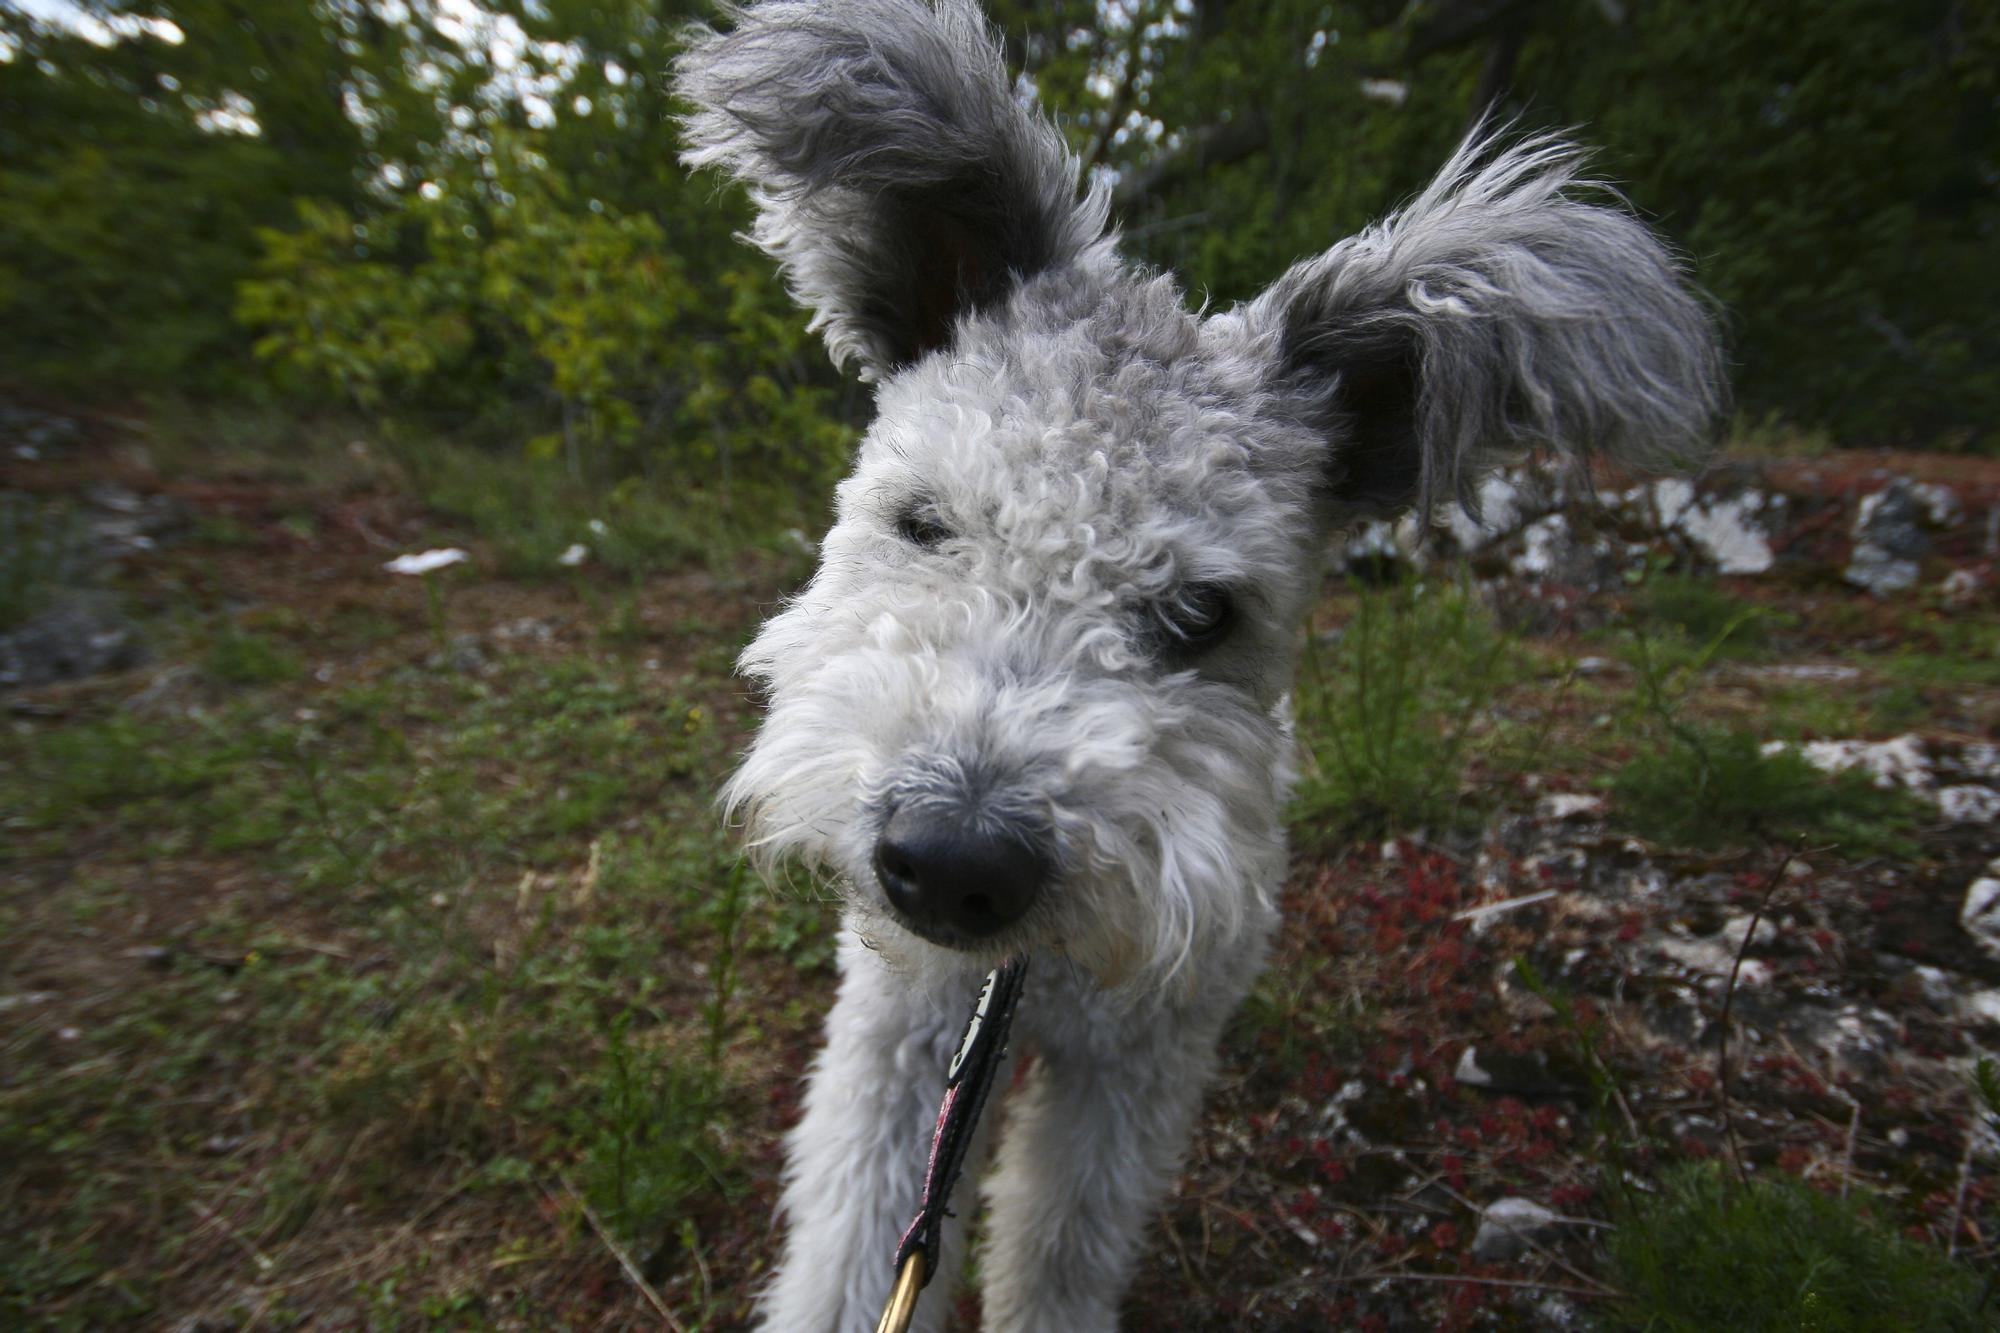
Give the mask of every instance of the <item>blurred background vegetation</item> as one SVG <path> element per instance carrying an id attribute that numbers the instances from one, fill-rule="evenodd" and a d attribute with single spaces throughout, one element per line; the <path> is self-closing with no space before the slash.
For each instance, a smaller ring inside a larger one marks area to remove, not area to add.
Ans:
<path id="1" fill-rule="evenodd" d="M 867 400 L 835 377 L 761 258 L 733 240 L 744 205 L 680 170 L 664 77 L 680 25 L 711 7 L 675 0 L 0 0 L 0 384 L 94 401 L 153 396 L 360 412 L 555 461 L 579 484 L 667 474 L 726 496 L 737 479 L 813 492 L 838 465 Z M 1576 131 L 1600 151 L 1601 170 L 1678 243 L 1727 312 L 1739 407 L 1748 426 L 1801 428 L 1835 442 L 1993 451 L 2000 408 L 2000 182 L 2000 6 L 1956 0 L 1774 0 L 1748 8 L 1684 0 L 1062 0 L 993 4 L 1023 82 L 1055 112 L 1090 171 L 1111 175 L 1130 252 L 1183 273 L 1194 299 L 1233 302 L 1414 191 L 1481 111 Z"/>

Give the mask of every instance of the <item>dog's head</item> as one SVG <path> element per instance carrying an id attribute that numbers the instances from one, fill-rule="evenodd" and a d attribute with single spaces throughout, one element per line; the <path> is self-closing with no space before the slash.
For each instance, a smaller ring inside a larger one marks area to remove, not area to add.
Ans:
<path id="1" fill-rule="evenodd" d="M 1340 523 L 1464 497 L 1488 463 L 1535 444 L 1655 461 L 1696 453 L 1718 404 L 1719 376 L 1711 326 L 1662 247 L 1623 210 L 1578 198 L 1573 150 L 1542 137 L 1503 150 L 1469 139 L 1424 194 L 1382 223 L 1295 267 L 1252 303 L 1208 316 L 1188 311 L 1175 284 L 1120 261 L 1102 188 L 1085 192 L 1057 130 L 1016 100 L 997 46 L 968 0 L 843 0 L 842 4 L 766 3 L 734 11 L 730 33 L 697 32 L 677 68 L 693 165 L 719 165 L 749 184 L 758 213 L 751 238 L 776 259 L 834 355 L 877 384 L 877 407 L 812 582 L 754 641 L 743 667 L 769 687 L 770 713 L 729 791 L 765 855 L 798 855 L 843 879 L 864 933 L 913 965 L 940 947 L 992 958 L 1033 947 L 1067 954 L 1105 981 L 1156 986 L 1202 951 L 1240 939 L 1280 875 L 1288 747 L 1282 707 L 1326 532 Z"/>

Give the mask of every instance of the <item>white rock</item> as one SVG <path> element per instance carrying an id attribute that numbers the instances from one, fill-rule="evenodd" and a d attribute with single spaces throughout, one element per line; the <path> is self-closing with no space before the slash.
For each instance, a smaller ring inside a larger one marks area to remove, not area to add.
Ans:
<path id="1" fill-rule="evenodd" d="M 1959 918 L 1961 924 L 1984 950 L 2000 958 L 2000 857 L 1987 867 L 1987 875 L 1975 880 L 1968 886 Z"/>
<path id="2" fill-rule="evenodd" d="M 1686 508 L 1676 526 L 1714 562 L 1718 571 L 1725 574 L 1759 574 L 1770 570 L 1776 560 L 1768 537 L 1750 515 L 1762 507 L 1762 497 L 1751 491 L 1706 505 Z"/>
<path id="3" fill-rule="evenodd" d="M 1977 742 L 1965 746 L 1960 753 L 1960 762 L 1963 768 L 1973 776 L 1983 778 L 2000 778 L 2000 744 Z"/>
<path id="4" fill-rule="evenodd" d="M 1936 794 L 1940 812 L 1950 823 L 1977 824 L 1991 823 L 2000 818 L 2000 792 L 1982 785 L 1961 785 L 1942 788 Z"/>
<path id="5" fill-rule="evenodd" d="M 1779 933 L 1776 924 L 1767 917 L 1756 917 L 1746 914 L 1726 921 L 1719 932 L 1719 936 L 1732 951 L 1741 949 L 1745 939 L 1751 932 L 1751 924 L 1754 918 L 1756 923 L 1753 944 L 1757 946 L 1767 945 L 1775 941 Z"/>
<path id="6" fill-rule="evenodd" d="M 1472 1256 L 1480 1262 L 1502 1262 L 1517 1258 L 1526 1252 L 1530 1243 L 1548 1234 L 1560 1224 L 1559 1214 L 1527 1198 L 1509 1197 L 1497 1201 L 1484 1209 L 1472 1246 Z"/>
<path id="7" fill-rule="evenodd" d="M 1476 1046 L 1467 1046 L 1461 1055 L 1454 1070 L 1454 1080 L 1459 1084 L 1478 1087 L 1489 1086 L 1493 1083 L 1492 1075 L 1477 1063 Z"/>
<path id="8" fill-rule="evenodd" d="M 1933 526 L 1948 527 L 1956 523 L 1963 515 L 1962 507 L 1955 493 L 1946 486 L 1936 483 L 1914 483 L 1908 488 L 1910 496 L 1924 509 L 1926 517 Z"/>
<path id="9" fill-rule="evenodd" d="M 407 553 L 385 563 L 384 567 L 387 571 L 401 575 L 422 575 L 470 560 L 469 554 L 460 548 L 439 548 L 416 553 Z"/>
<path id="10" fill-rule="evenodd" d="M 1476 519 L 1462 507 L 1454 507 L 1447 514 L 1446 523 L 1459 549 L 1469 553 L 1480 549 L 1498 537 L 1514 531 L 1523 517 L 1523 496 L 1520 488 L 1506 476 L 1497 473 L 1482 480 L 1478 495 L 1480 517 Z"/>
<path id="11" fill-rule="evenodd" d="M 1354 533 L 1346 544 L 1343 555 L 1345 563 L 1349 568 L 1402 561 L 1407 555 L 1398 542 L 1396 525 L 1386 520 L 1371 520 Z"/>
<path id="12" fill-rule="evenodd" d="M 1675 526 L 1682 515 L 1694 502 L 1695 492 L 1692 484 L 1681 478 L 1666 478 L 1653 483 L 1652 497 L 1659 527 L 1664 530 Z"/>
<path id="13" fill-rule="evenodd" d="M 1857 679 L 1861 673 L 1859 668 L 1845 665 L 1808 663 L 1802 664 L 1777 665 L 1751 669 L 1749 673 L 1755 677 L 1820 682 L 1843 682 Z"/>
<path id="14" fill-rule="evenodd" d="M 2000 988 L 1992 988 L 1974 992 L 1964 997 L 1960 1005 L 1960 1011 L 1964 1021 L 2000 1024 Z"/>
<path id="15" fill-rule="evenodd" d="M 1563 514 L 1551 514 L 1528 526 L 1523 532 L 1524 542 L 1523 552 L 1512 562 L 1513 571 L 1518 575 L 1545 576 L 1555 571 L 1568 536 L 1568 520 Z"/>
<path id="16" fill-rule="evenodd" d="M 1726 981 L 1735 966 L 1741 939 L 1733 943 L 1721 938 L 1693 939 L 1672 935 L 1661 935 L 1649 941 L 1656 950 L 1693 976 Z M 1736 974 L 1738 987 L 1758 990 L 1769 985 L 1774 977 L 1770 964 L 1754 959 L 1745 959 Z"/>
<path id="17" fill-rule="evenodd" d="M 1860 542 L 1854 547 L 1849 564 L 1842 573 L 1845 581 L 1880 596 L 1905 590 L 1915 585 L 1921 577 L 1921 565 L 1917 560 L 1896 555 L 1871 542 Z"/>
<path id="18" fill-rule="evenodd" d="M 1858 767 L 1868 772 L 1875 787 L 1887 790 L 1900 786 L 1911 790 L 1924 791 L 1934 786 L 1934 775 L 1922 738 L 1912 733 L 1881 742 L 1850 740 L 1811 741 L 1797 747 L 1807 761 L 1824 772 L 1837 773 Z M 1792 747 L 1787 741 L 1771 741 L 1760 747 L 1763 755 L 1774 755 Z"/>
<path id="19" fill-rule="evenodd" d="M 1940 1008 L 1950 1005 L 1954 996 L 1954 990 L 1949 977 L 1942 969 L 1927 965 L 1919 965 L 1912 970 L 1920 992 L 1926 1001 Z"/>
<path id="20" fill-rule="evenodd" d="M 1555 793 L 1544 797 L 1539 804 L 1537 812 L 1541 819 L 1551 821 L 1562 821 L 1596 815 L 1603 810 L 1605 802 L 1601 796 L 1578 793 Z"/>
<path id="21" fill-rule="evenodd" d="M 1952 611 L 1963 611 L 1970 608 L 1976 600 L 1982 586 L 1980 576 L 1971 569 L 1959 568 L 1950 572 L 1938 585 L 1939 598 L 1945 609 Z"/>

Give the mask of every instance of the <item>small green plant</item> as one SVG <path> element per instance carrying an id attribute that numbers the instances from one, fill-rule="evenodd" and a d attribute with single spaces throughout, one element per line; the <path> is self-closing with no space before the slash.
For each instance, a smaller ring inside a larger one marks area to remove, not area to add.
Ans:
<path id="1" fill-rule="evenodd" d="M 608 1022 L 603 1060 L 580 1098 L 574 1119 L 584 1193 L 617 1238 L 645 1249 L 665 1244 L 672 1216 L 688 1198 L 714 1185 L 710 1160 L 715 1152 L 710 1125 L 719 1103 L 719 1084 L 712 1067 L 689 1067 L 677 1062 L 673 1053 L 639 1044 L 632 1029 L 633 1014 L 627 1010 Z"/>
<path id="2" fill-rule="evenodd" d="M 1704 645 L 1690 651 L 1678 640 L 1665 646 L 1641 633 L 1635 634 L 1630 655 L 1639 687 L 1636 708 L 1641 734 L 1651 747 L 1627 761 L 1611 780 L 1625 822 L 1644 836 L 1693 846 L 1712 847 L 1751 838 L 1780 839 L 1803 837 L 1864 850 L 1898 851 L 1907 849 L 1901 835 L 1913 819 L 1912 800 L 1904 792 L 1879 790 L 1858 770 L 1828 776 L 1791 748 L 1766 749 L 1758 734 L 1737 727 L 1692 720 L 1682 714 L 1687 694 L 1731 634 L 1734 621 L 1726 622 Z"/>
<path id="3" fill-rule="evenodd" d="M 47 607 L 56 589 L 79 581 L 83 572 L 85 545 L 81 525 L 73 511 L 61 506 L 42 506 L 29 496 L 10 494 L 0 497 L 0 633 L 13 628 Z"/>
<path id="4" fill-rule="evenodd" d="M 1637 597 L 1639 615 L 1650 625 L 1676 631 L 1695 644 L 1712 644 L 1711 655 L 1737 657 L 1754 655 L 1765 647 L 1767 627 L 1772 619 L 1771 614 L 1718 587 L 1712 580 L 1659 572 L 1644 582 Z"/>
<path id="5" fill-rule="evenodd" d="M 1298 822 L 1320 828 L 1329 823 L 1355 832 L 1378 833 L 1447 821 L 1460 811 L 1460 777 L 1513 667 L 1510 643 L 1472 593 L 1460 588 L 1405 585 L 1386 590 L 1357 589 L 1355 610 L 1335 643 L 1308 649 L 1299 687 L 1297 717 L 1300 732 L 1316 763 L 1298 791 Z"/>
<path id="6" fill-rule="evenodd" d="M 205 667 L 209 675 L 228 684 L 252 685 L 273 683 L 294 678 L 300 670 L 297 659 L 276 642 L 225 619 L 214 629 L 205 659 Z"/>
<path id="7" fill-rule="evenodd" d="M 743 919 L 748 902 L 749 862 L 739 857 L 731 866 L 722 891 L 700 914 L 708 918 L 716 933 L 716 946 L 710 956 L 711 997 L 704 1006 L 703 1016 L 707 1030 L 705 1056 L 711 1066 L 719 1064 L 730 1029 L 732 1003 L 740 977 L 740 955 Z"/>
<path id="8" fill-rule="evenodd" d="M 1655 1333 L 1798 1333 L 1890 1333 L 1902 1330 L 1972 1330 L 1989 1327 L 1980 1316 L 1981 1283 L 1978 1274 L 1872 1217 L 1866 1201 L 1831 1198 L 1790 1177 L 1762 1178 L 1739 1186 L 1714 1162 L 1671 1170 L 1657 1196 L 1624 1208 L 1608 1246 L 1613 1278 L 1626 1297 L 1607 1314 L 1607 1327 Z"/>
<path id="9" fill-rule="evenodd" d="M 1910 797 L 1902 792 L 1875 788 L 1865 773 L 1855 770 L 1829 775 L 1789 748 L 1766 753 L 1756 734 L 1739 728 L 1682 722 L 1666 736 L 1660 748 L 1631 758 L 1615 775 L 1611 784 L 1623 818 L 1640 835 L 1685 846 L 1713 847 L 1749 839 L 1783 840 L 1798 837 L 1837 844 L 1852 850 L 1906 851 L 1905 833 L 1915 816 Z"/>

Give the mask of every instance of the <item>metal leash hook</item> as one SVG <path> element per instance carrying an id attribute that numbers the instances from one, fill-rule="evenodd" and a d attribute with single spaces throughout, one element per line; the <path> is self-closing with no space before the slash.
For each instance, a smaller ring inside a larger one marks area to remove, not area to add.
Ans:
<path id="1" fill-rule="evenodd" d="M 919 1211 L 902 1238 L 894 1258 L 898 1276 L 876 1333 L 906 1333 L 920 1293 L 935 1273 L 948 1197 L 964 1164 L 976 1125 L 1003 1059 L 1013 1012 L 1022 992 L 1027 960 L 1019 958 L 1005 962 L 988 974 L 949 1069 L 934 1136 Z"/>

